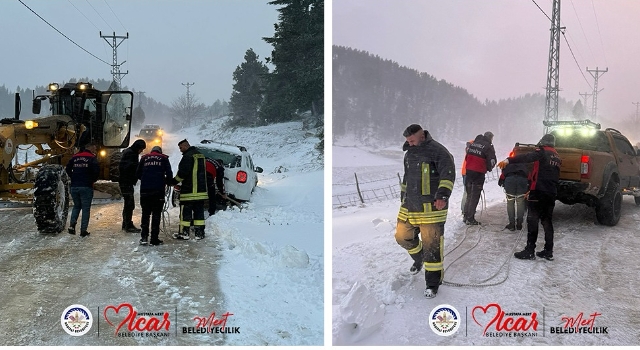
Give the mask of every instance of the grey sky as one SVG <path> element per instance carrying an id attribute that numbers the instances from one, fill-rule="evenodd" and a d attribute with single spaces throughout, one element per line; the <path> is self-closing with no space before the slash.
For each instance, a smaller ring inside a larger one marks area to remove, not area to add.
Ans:
<path id="1" fill-rule="evenodd" d="M 69 41 L 36 16 L 18 0 L 3 0 L 0 6 L 0 29 L 2 33 L 2 47 L 0 84 L 12 91 L 17 87 L 28 88 L 80 77 L 111 80 L 112 48 L 100 35 L 125 35 L 129 32 L 129 39 L 123 41 L 118 48 L 118 63 L 125 61 L 120 70 L 129 73 L 122 78 L 122 84 L 139 91 L 145 91 L 147 96 L 168 105 L 187 91 L 183 83 L 195 83 L 189 90 L 203 103 L 210 105 L 218 99 L 229 101 L 233 84 L 232 73 L 244 60 L 245 51 L 252 47 L 263 63 L 274 48 L 261 39 L 274 35 L 274 24 L 278 22 L 278 6 L 266 4 L 269 0 L 70 0 L 21 0 L 27 5 L 69 38 L 97 57 L 93 57 Z"/>
<path id="2" fill-rule="evenodd" d="M 363 0 L 333 0 L 332 44 L 363 50 L 463 87 L 483 102 L 486 98 L 493 100 L 522 96 L 526 93 L 545 93 L 550 43 L 550 20 L 544 15 L 551 16 L 552 0 Z M 561 0 L 561 25 L 566 27 L 565 38 L 561 35 L 560 58 L 560 97 L 576 102 L 583 97 L 579 93 L 593 93 L 594 78 L 586 69 L 610 69 L 599 76 L 598 89 L 605 89 L 598 94 L 598 121 L 608 118 L 625 118 L 636 115 L 636 107 L 632 102 L 640 102 L 640 63 L 640 41 L 636 38 L 640 28 L 640 1 L 628 0 Z M 590 111 L 592 100 L 589 96 L 588 105 Z"/>

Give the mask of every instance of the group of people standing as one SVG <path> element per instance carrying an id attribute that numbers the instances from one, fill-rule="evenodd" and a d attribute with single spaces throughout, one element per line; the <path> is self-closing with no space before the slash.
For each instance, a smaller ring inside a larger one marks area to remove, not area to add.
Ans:
<path id="1" fill-rule="evenodd" d="M 204 201 L 209 199 L 209 215 L 215 214 L 215 197 L 216 191 L 226 199 L 223 182 L 224 168 L 219 161 L 208 159 L 185 139 L 179 142 L 178 146 L 182 154 L 175 177 L 168 156 L 163 154 L 161 146 L 154 146 L 149 153 L 140 156 L 147 147 L 145 140 L 138 139 L 129 147 L 124 150 L 119 165 L 119 186 L 124 202 L 122 213 L 122 230 L 129 233 L 141 233 L 140 244 L 157 246 L 164 243 L 159 237 L 161 216 L 164 209 L 167 186 L 176 186 L 180 193 L 180 213 L 179 232 L 173 234 L 174 239 L 189 240 L 192 226 L 195 240 L 205 239 Z M 86 143 L 70 160 L 66 166 L 66 170 L 71 180 L 70 189 L 73 205 L 68 232 L 76 235 L 76 225 L 81 211 L 80 237 L 89 236 L 88 228 L 94 183 L 98 180 L 100 170 L 96 155 L 96 144 Z M 134 189 L 140 179 L 140 205 L 142 210 L 140 228 L 136 227 L 133 222 L 133 212 L 135 208 Z"/>
<path id="2" fill-rule="evenodd" d="M 502 170 L 499 182 L 507 194 L 507 212 L 510 220 L 505 229 L 513 231 L 522 229 L 525 198 L 528 204 L 527 225 L 528 232 L 527 244 L 523 251 L 514 253 L 514 257 L 520 259 L 532 259 L 536 256 L 553 261 L 553 234 L 552 215 L 555 204 L 561 161 L 555 149 L 555 137 L 550 134 L 544 135 L 533 152 L 509 157 L 497 164 L 492 133 L 488 131 L 468 143 L 463 166 L 463 180 L 465 191 L 462 207 L 463 220 L 466 225 L 482 225 L 474 218 L 485 180 L 485 174 L 496 166 Z M 431 135 L 418 124 L 412 124 L 404 130 L 404 175 L 401 187 L 401 204 L 397 219 L 395 238 L 398 244 L 407 250 L 413 261 L 409 271 L 413 274 L 419 273 L 421 269 L 425 270 L 426 288 L 424 294 L 426 298 L 435 298 L 444 276 L 443 254 L 444 244 L 444 227 L 448 211 L 449 202 L 455 179 L 455 166 L 453 157 L 446 147 L 434 140 Z M 543 251 L 535 252 L 539 221 L 542 225 L 545 233 L 545 243 Z M 531 171 L 526 164 L 532 164 Z"/>

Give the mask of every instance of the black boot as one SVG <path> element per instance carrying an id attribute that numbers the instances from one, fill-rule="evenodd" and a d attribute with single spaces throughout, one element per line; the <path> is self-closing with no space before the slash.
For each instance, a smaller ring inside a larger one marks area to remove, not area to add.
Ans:
<path id="1" fill-rule="evenodd" d="M 194 231 L 194 235 L 196 240 L 200 240 L 205 238 L 204 226 L 195 226 Z"/>
<path id="2" fill-rule="evenodd" d="M 518 252 L 514 253 L 514 257 L 519 259 L 528 260 L 535 260 L 535 256 L 534 252 L 535 246 L 527 245 L 523 251 Z"/>
<path id="3" fill-rule="evenodd" d="M 523 226 L 522 224 L 522 220 L 516 220 L 516 227 L 515 225 L 516 230 L 522 230 Z"/>
<path id="4" fill-rule="evenodd" d="M 516 225 L 512 222 L 509 223 L 509 224 L 505 226 L 505 229 L 508 229 L 510 231 L 515 231 L 516 229 Z"/>
<path id="5" fill-rule="evenodd" d="M 182 232 L 174 233 L 173 236 L 174 239 L 185 240 L 189 240 L 190 238 L 190 227 L 183 227 L 183 228 Z"/>
<path id="6" fill-rule="evenodd" d="M 134 226 L 133 222 L 130 221 L 126 226 L 125 229 L 126 232 L 131 233 L 141 233 L 142 231 L 141 229 Z"/>
<path id="7" fill-rule="evenodd" d="M 552 252 L 547 250 L 543 250 L 538 252 L 537 251 L 536 256 L 543 258 L 549 261 L 553 261 L 554 260 Z"/>

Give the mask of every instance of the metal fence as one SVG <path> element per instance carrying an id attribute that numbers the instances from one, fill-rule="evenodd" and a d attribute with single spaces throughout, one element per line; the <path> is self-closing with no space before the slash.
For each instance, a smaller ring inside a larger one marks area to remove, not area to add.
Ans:
<path id="1" fill-rule="evenodd" d="M 400 188 L 401 178 L 398 172 L 395 177 L 371 180 L 359 179 L 357 173 L 354 173 L 354 183 L 334 183 L 332 187 L 341 189 L 339 194 L 332 195 L 332 203 L 333 209 L 360 205 L 368 202 L 390 200 L 388 199 L 400 198 Z"/>
<path id="2" fill-rule="evenodd" d="M 354 173 L 354 182 L 350 183 L 335 183 L 332 185 L 336 194 L 332 194 L 332 205 L 333 209 L 361 205 L 368 202 L 381 201 L 400 198 L 400 185 L 402 181 L 401 177 L 398 172 L 395 177 L 391 177 L 373 180 L 359 179 L 357 173 Z M 485 183 L 497 181 L 499 177 L 499 169 L 494 169 L 494 171 L 488 172 L 485 176 Z M 457 181 L 463 182 L 461 178 Z"/>

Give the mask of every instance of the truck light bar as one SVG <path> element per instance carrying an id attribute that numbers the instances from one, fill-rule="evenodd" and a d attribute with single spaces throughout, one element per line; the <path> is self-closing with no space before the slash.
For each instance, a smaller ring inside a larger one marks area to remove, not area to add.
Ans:
<path id="1" fill-rule="evenodd" d="M 572 121 L 546 121 L 548 120 L 543 121 L 543 125 L 546 126 L 550 127 L 557 126 L 577 126 L 588 127 L 597 129 L 601 129 L 601 125 L 599 123 L 595 123 L 587 119 L 586 120 Z"/>

